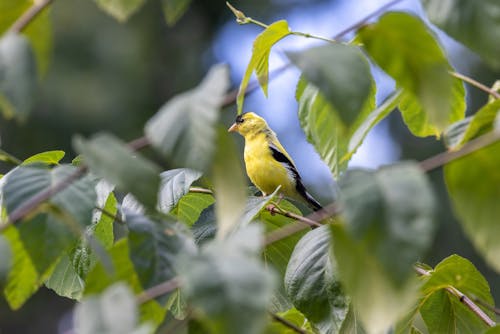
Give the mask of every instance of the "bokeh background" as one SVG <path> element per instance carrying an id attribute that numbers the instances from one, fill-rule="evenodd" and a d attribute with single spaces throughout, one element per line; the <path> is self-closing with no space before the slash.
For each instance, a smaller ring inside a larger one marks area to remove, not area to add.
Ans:
<path id="1" fill-rule="evenodd" d="M 238 26 L 223 0 L 194 0 L 186 14 L 173 28 L 166 25 L 159 0 L 151 0 L 126 23 L 120 23 L 100 10 L 92 0 L 55 0 L 50 10 L 53 29 L 53 49 L 49 67 L 39 87 L 35 110 L 25 122 L 21 123 L 0 119 L 1 148 L 22 159 L 39 152 L 60 149 L 68 152 L 65 160 L 69 162 L 74 156 L 71 143 L 74 134 L 88 135 L 100 131 L 112 132 L 126 141 L 141 136 L 144 122 L 172 97 L 196 85 L 212 64 L 222 62 L 230 65 L 233 84 L 237 88 L 251 54 L 252 42 L 262 28 L 251 25 Z M 335 194 L 335 182 L 300 129 L 294 95 L 299 72 L 292 68 L 271 80 L 268 99 L 258 89 L 246 99 L 245 111 L 254 111 L 265 117 L 295 161 L 308 188 L 325 203 Z M 359 20 L 389 0 L 251 0 L 241 1 L 233 0 L 232 4 L 249 16 L 267 23 L 286 18 L 293 30 L 331 36 Z M 416 138 L 407 131 L 398 112 L 394 113 L 372 130 L 352 160 L 350 167 L 374 168 L 402 159 L 422 160 L 445 149 L 442 142 L 433 138 Z M 19 311 L 11 312 L 0 298 L 0 333 L 70 333 L 72 301 L 58 296 L 47 289 L 42 289 Z M 439 231 L 433 248 L 423 261 L 433 265 L 448 255 L 456 253 L 473 261 L 489 281 L 496 301 L 500 304 L 500 277 L 487 267 L 464 236 L 450 209 L 441 170 L 430 173 L 439 200 L 437 221 Z M 500 75 L 483 65 L 478 57 L 443 34 L 436 32 L 457 70 L 489 85 Z M 270 61 L 271 71 L 287 62 L 285 51 L 302 49 L 320 42 L 291 35 L 274 47 Z M 392 80 L 374 67 L 373 72 L 378 84 L 377 97 L 379 104 L 394 87 Z M 468 113 L 474 112 L 488 97 L 478 90 L 467 88 Z M 390 9 L 409 11 L 418 15 L 424 14 L 418 0 L 405 0 Z M 223 122 L 230 124 L 235 115 L 235 106 L 223 110 Z M 2 173 L 11 166 L 2 164 Z"/>

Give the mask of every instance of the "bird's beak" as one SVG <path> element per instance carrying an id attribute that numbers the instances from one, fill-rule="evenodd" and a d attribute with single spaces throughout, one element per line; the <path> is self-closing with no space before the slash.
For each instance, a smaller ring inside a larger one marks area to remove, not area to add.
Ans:
<path id="1" fill-rule="evenodd" d="M 228 132 L 234 132 L 238 131 L 238 125 L 237 123 L 233 123 L 229 129 L 228 128 Z"/>

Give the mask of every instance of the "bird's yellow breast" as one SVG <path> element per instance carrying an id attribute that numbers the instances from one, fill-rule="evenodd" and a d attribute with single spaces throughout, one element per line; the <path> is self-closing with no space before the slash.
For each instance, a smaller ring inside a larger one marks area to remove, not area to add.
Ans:
<path id="1" fill-rule="evenodd" d="M 286 195 L 293 194 L 295 191 L 295 185 L 290 173 L 284 166 L 284 165 L 274 159 L 268 144 L 265 134 L 261 133 L 254 136 L 250 140 L 246 139 L 244 153 L 244 157 L 247 173 L 253 184 L 265 194 L 271 194 L 277 187 L 281 185 L 281 189 L 280 191 Z"/>

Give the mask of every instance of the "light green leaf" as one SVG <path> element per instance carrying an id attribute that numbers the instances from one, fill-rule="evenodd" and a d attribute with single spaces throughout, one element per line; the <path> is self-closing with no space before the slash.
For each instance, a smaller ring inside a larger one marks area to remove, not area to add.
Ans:
<path id="1" fill-rule="evenodd" d="M 145 125 L 145 134 L 155 148 L 171 163 L 177 167 L 187 167 L 202 171 L 206 170 L 211 161 L 216 141 L 216 124 L 219 117 L 219 109 L 223 102 L 229 84 L 228 69 L 225 65 L 217 65 L 212 68 L 198 87 L 177 96 L 168 101 Z"/>
<path id="2" fill-rule="evenodd" d="M 35 267 L 20 238 L 18 230 L 13 227 L 9 227 L 3 232 L 3 236 L 8 240 L 13 257 L 11 258 L 12 264 L 3 289 L 3 294 L 10 308 L 17 311 L 38 289 L 41 284 Z"/>
<path id="3" fill-rule="evenodd" d="M 349 306 L 349 301 L 342 291 L 339 280 L 335 261 L 331 252 L 331 243 L 330 228 L 325 225 L 306 234 L 296 245 L 289 262 L 284 280 L 287 293 L 294 306 L 305 315 L 310 322 L 322 333 L 335 333 L 339 331 L 346 316 Z"/>
<path id="4" fill-rule="evenodd" d="M 500 196 L 500 156 L 500 143 L 496 143 L 476 151 L 460 159 L 447 164 L 444 169 L 445 180 L 452 203 L 453 209 L 465 232 L 476 248 L 483 256 L 488 264 L 499 273 L 500 271 L 500 234 L 498 222 L 500 211 L 497 200 Z"/>
<path id="5" fill-rule="evenodd" d="M 422 289 L 425 299 L 420 309 L 422 317 L 431 333 L 479 333 L 487 328 L 487 325 L 462 303 L 458 297 L 451 294 L 444 289 L 447 287 L 452 287 L 467 295 L 476 297 L 488 304 L 493 305 L 493 300 L 488 283 L 471 262 L 457 255 L 452 255 L 439 263 L 431 273 L 430 277 L 424 285 Z M 492 317 L 492 312 L 485 311 Z"/>
<path id="6" fill-rule="evenodd" d="M 193 254 L 197 251 L 193 240 L 181 229 L 181 225 L 176 225 L 172 223 L 153 221 L 144 216 L 133 214 L 126 214 L 126 220 L 129 231 L 129 256 L 134 266 L 136 272 L 143 288 L 146 289 L 173 278 L 177 275 L 174 264 L 180 254 Z M 161 296 L 163 300 L 167 296 Z"/>
<path id="7" fill-rule="evenodd" d="M 461 0 L 422 0 L 424 6 L 431 21 L 453 38 L 467 46 L 472 50 L 480 55 L 486 63 L 495 68 L 500 70 L 500 60 L 498 56 L 500 53 L 500 45 L 498 42 L 500 39 L 500 17 L 498 14 L 500 10 L 500 4 L 495 0 L 477 0 L 473 1 Z"/>
<path id="8" fill-rule="evenodd" d="M 104 133 L 95 135 L 91 139 L 86 140 L 81 137 L 76 137 L 73 144 L 76 150 L 84 156 L 84 161 L 94 173 L 114 184 L 119 188 L 124 191 L 132 193 L 142 204 L 151 209 L 156 209 L 157 197 L 160 183 L 159 168 L 152 162 L 142 157 L 137 153 L 132 151 L 120 140 L 112 135 Z"/>
<path id="9" fill-rule="evenodd" d="M 118 283 L 109 287 L 99 296 L 92 296 L 84 298 L 84 300 L 76 306 L 74 319 L 75 323 L 75 333 L 80 334 L 89 334 L 102 333 L 117 334 L 121 333 L 140 334 L 144 334 L 151 333 L 153 329 L 151 324 L 145 324 L 138 326 L 139 319 L 138 310 L 135 296 L 128 286 L 122 283 Z"/>
<path id="10" fill-rule="evenodd" d="M 258 81 L 262 88 L 265 95 L 267 96 L 269 61 L 269 57 L 272 46 L 291 33 L 288 23 L 284 20 L 280 20 L 270 25 L 254 39 L 252 54 L 250 61 L 240 84 L 237 99 L 238 114 L 241 114 L 243 110 L 243 104 L 247 87 L 252 73 L 255 71 Z"/>
<path id="11" fill-rule="evenodd" d="M 284 312 L 277 313 L 277 315 L 301 329 L 305 331 L 306 333 L 313 332 L 311 325 L 306 317 L 300 312 L 296 308 L 292 308 Z M 296 334 L 296 331 L 286 326 L 277 320 L 271 319 L 275 321 L 269 323 L 264 333 L 267 334 Z"/>
<path id="12" fill-rule="evenodd" d="M 84 282 L 76 270 L 68 255 L 63 255 L 56 265 L 50 276 L 45 283 L 45 286 L 50 289 L 54 290 L 58 295 L 72 299 L 80 299 L 84 289 Z"/>
<path id="13" fill-rule="evenodd" d="M 167 213 L 171 211 L 178 203 L 181 198 L 189 192 L 190 187 L 194 181 L 198 180 L 202 175 L 200 172 L 186 168 L 181 168 L 179 169 L 174 169 L 163 172 L 160 174 L 161 180 L 159 199 L 159 207 L 162 212 Z"/>
<path id="14" fill-rule="evenodd" d="M 380 332 L 386 329 L 412 306 L 415 300 L 417 286 L 413 271 L 413 265 L 425 252 L 431 244 L 435 230 L 433 219 L 434 207 L 433 193 L 425 176 L 416 164 L 407 162 L 382 168 L 375 172 L 360 170 L 349 170 L 340 181 L 343 224 L 332 225 L 334 252 L 342 282 L 366 330 L 370 333 Z"/>
<path id="15" fill-rule="evenodd" d="M 500 325 L 496 325 L 495 327 L 492 327 L 483 332 L 482 334 L 500 334 Z"/>
<path id="16" fill-rule="evenodd" d="M 359 30 L 359 37 L 369 55 L 374 59 L 379 66 L 396 80 L 397 86 L 405 90 L 406 104 L 413 102 L 421 107 L 421 112 L 411 116 L 411 120 L 418 119 L 417 124 L 413 125 L 408 121 L 409 115 L 405 121 L 416 135 L 423 135 L 423 124 L 428 123 L 434 130 L 433 134 L 425 132 L 425 135 L 434 134 L 438 136 L 446 126 L 457 120 L 454 115 L 459 113 L 453 109 L 457 99 L 454 97 L 452 77 L 447 73 L 451 68 L 444 53 L 433 35 L 419 18 L 402 12 L 391 12 L 382 16 L 377 23 L 368 25 Z M 462 117 L 465 109 L 460 110 Z M 427 115 L 419 115 L 423 112 Z M 413 131 L 416 127 L 419 131 Z"/>
<path id="17" fill-rule="evenodd" d="M 287 53 L 287 55 L 295 65 L 301 69 L 304 77 L 311 83 L 315 85 L 328 102 L 337 112 L 339 117 L 346 126 L 350 127 L 363 109 L 366 102 L 370 97 L 372 87 L 370 67 L 365 57 L 357 47 L 348 45 L 338 44 L 329 45 L 311 48 L 304 51 Z"/>
<path id="18" fill-rule="evenodd" d="M 144 4 L 146 0 L 94 0 L 99 7 L 113 17 L 119 21 L 122 22 L 126 21 L 129 17 L 139 10 Z"/>
<path id="19" fill-rule="evenodd" d="M 188 303 L 198 311 L 194 314 L 202 314 L 204 322 L 212 333 L 238 333 L 242 334 L 261 333 L 267 318 L 267 306 L 270 301 L 274 285 L 272 276 L 258 260 L 259 249 L 262 242 L 260 230 L 257 225 L 250 225 L 244 229 L 236 231 L 225 239 L 212 241 L 203 248 L 200 254 L 184 258 L 180 263 L 180 270 L 181 278 L 184 283 L 182 290 L 186 295 Z"/>
<path id="20" fill-rule="evenodd" d="M 465 122 L 460 122 L 463 126 L 457 125 L 451 130 L 446 132 L 449 139 L 452 135 L 454 136 L 449 146 L 454 149 L 460 148 L 463 144 L 492 130 L 494 127 L 495 120 L 500 111 L 500 100 L 495 100 L 487 104 L 480 109 L 472 116 L 467 118 Z"/>
<path id="21" fill-rule="evenodd" d="M 198 219 L 202 211 L 209 206 L 215 202 L 214 198 L 211 194 L 199 193 L 190 192 L 181 198 L 176 207 L 172 212 L 177 218 L 188 226 L 192 226 Z"/>
<path id="22" fill-rule="evenodd" d="M 11 118 L 26 119 L 32 108 L 36 89 L 37 71 L 34 56 L 28 41 L 25 37 L 13 33 L 9 33 L 0 37 L 0 109 L 6 118 Z"/>
<path id="23" fill-rule="evenodd" d="M 23 34 L 28 38 L 32 46 L 37 62 L 37 66 L 40 74 L 46 73 L 49 64 L 52 51 L 52 33 L 50 13 L 50 8 L 46 8 L 33 19 L 27 27 L 23 30 Z M 0 34 L 4 34 L 20 16 L 33 5 L 33 0 L 18 0 L 14 1 L 0 1 L 0 13 L 3 13 L 0 17 Z"/>
<path id="24" fill-rule="evenodd" d="M 64 151 L 56 150 L 54 151 L 49 151 L 36 154 L 24 160 L 22 164 L 25 165 L 32 163 L 41 163 L 49 165 L 55 165 L 59 164 L 59 161 L 64 157 L 65 153 Z"/>
<path id="25" fill-rule="evenodd" d="M 236 152 L 236 146 L 232 137 L 228 136 L 227 132 L 224 128 L 219 128 L 217 146 L 213 168 L 213 183 L 215 191 L 217 225 L 218 223 L 217 238 L 223 238 L 236 227 L 245 209 L 246 197 L 246 183 L 242 169 L 241 163 Z"/>
<path id="26" fill-rule="evenodd" d="M 324 162 L 327 164 L 335 178 L 346 169 L 349 160 L 362 142 L 368 131 L 372 128 L 392 111 L 395 107 L 399 96 L 398 94 L 392 96 L 382 104 L 379 108 L 375 109 L 375 86 L 373 83 L 370 98 L 366 100 L 362 111 L 358 116 L 354 123 L 350 127 L 346 127 L 339 118 L 338 113 L 315 86 L 306 82 L 302 77 L 297 86 L 296 98 L 299 103 L 299 120 L 309 142 L 312 143 Z"/>
<path id="27" fill-rule="evenodd" d="M 182 17 L 189 7 L 191 0 L 162 0 L 162 6 L 165 19 L 168 25 L 171 26 L 175 25 L 180 18 Z"/>
<path id="28" fill-rule="evenodd" d="M 403 90 L 399 106 L 403 119 L 405 123 L 414 135 L 424 137 L 434 135 L 439 136 L 442 129 L 436 127 L 432 122 L 430 115 L 426 113 L 420 102 L 415 97 L 413 94 Z M 451 111 L 448 116 L 447 124 L 454 124 L 464 118 L 466 108 L 465 95 L 465 90 L 462 82 L 458 79 L 452 77 L 453 83 L 451 102 Z"/>

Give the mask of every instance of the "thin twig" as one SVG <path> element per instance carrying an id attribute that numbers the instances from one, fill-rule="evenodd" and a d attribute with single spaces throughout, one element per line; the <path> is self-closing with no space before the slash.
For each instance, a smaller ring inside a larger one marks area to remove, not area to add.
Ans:
<path id="1" fill-rule="evenodd" d="M 209 194 L 213 194 L 213 191 L 209 189 L 198 187 L 193 187 L 193 186 L 189 188 L 189 192 L 200 193 Z"/>
<path id="2" fill-rule="evenodd" d="M 270 315 L 273 320 L 278 322 L 292 330 L 297 333 L 303 334 L 307 334 L 309 333 L 305 330 L 297 326 L 291 322 L 284 318 L 274 313 L 270 312 L 269 313 Z"/>
<path id="3" fill-rule="evenodd" d="M 178 277 L 174 277 L 174 278 L 154 286 L 140 293 L 137 297 L 137 304 L 141 304 L 166 294 L 175 290 L 181 286 L 181 282 Z"/>
<path id="4" fill-rule="evenodd" d="M 426 172 L 431 171 L 448 163 L 458 159 L 475 152 L 475 151 L 493 144 L 500 140 L 500 132 L 493 131 L 472 140 L 463 145 L 459 150 L 453 151 L 448 151 L 440 153 L 434 156 L 420 162 L 419 164 L 422 170 Z"/>
<path id="5" fill-rule="evenodd" d="M 96 206 L 94 208 L 110 218 L 114 219 L 117 222 L 121 224 L 125 224 L 125 222 L 117 215 L 110 212 L 103 208 Z"/>
<path id="6" fill-rule="evenodd" d="M 127 146 L 134 151 L 138 151 L 147 147 L 151 145 L 150 141 L 149 140 L 146 136 L 142 136 L 127 143 Z"/>
<path id="7" fill-rule="evenodd" d="M 275 205 L 273 204 L 269 204 L 264 208 L 272 214 L 279 214 L 289 218 L 295 219 L 295 220 L 314 228 L 314 227 L 318 227 L 322 226 L 322 224 L 308 218 L 288 211 L 282 210 Z"/>
<path id="8" fill-rule="evenodd" d="M 454 296 L 458 298 L 461 303 L 465 305 L 468 309 L 481 319 L 484 323 L 491 327 L 495 326 L 496 324 L 485 312 L 474 303 L 471 299 L 456 288 L 452 286 L 444 287 L 444 289 Z M 414 268 L 417 273 L 422 276 L 432 276 L 431 272 L 428 271 L 420 267 L 416 266 Z"/>
<path id="9" fill-rule="evenodd" d="M 53 0 L 37 0 L 39 1 L 34 1 L 33 5 L 20 16 L 12 25 L 8 30 L 8 32 L 13 33 L 19 33 L 23 31 L 27 27 L 30 22 L 34 20 L 43 9 L 53 2 Z"/>
<path id="10" fill-rule="evenodd" d="M 484 307 L 498 315 L 500 315 L 500 309 L 494 306 L 489 304 L 481 299 L 477 297 L 472 297 L 471 299 L 478 304 Z"/>
<path id="11" fill-rule="evenodd" d="M 490 95 L 496 99 L 500 99 L 500 93 L 473 79 L 463 74 L 457 72 L 451 71 L 449 71 L 450 75 L 451 75 L 473 86 L 482 90 Z"/>

